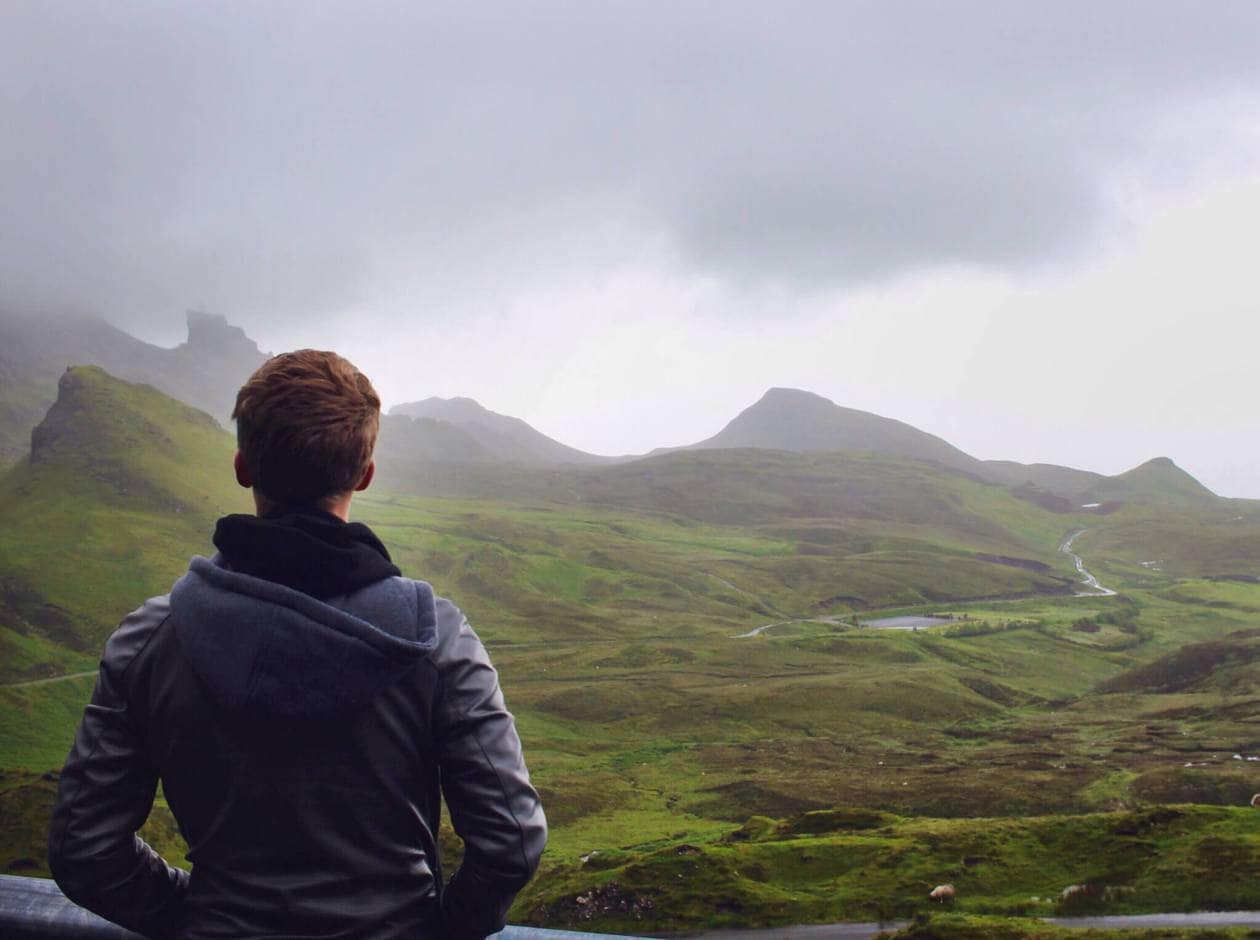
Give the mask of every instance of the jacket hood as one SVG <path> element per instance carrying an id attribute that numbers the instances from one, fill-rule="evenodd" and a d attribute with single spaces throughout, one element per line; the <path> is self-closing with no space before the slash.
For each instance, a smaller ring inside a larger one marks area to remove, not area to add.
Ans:
<path id="1" fill-rule="evenodd" d="M 214 701 L 238 717 L 265 720 L 298 721 L 344 718 L 366 706 L 383 688 L 397 680 L 437 646 L 435 599 L 429 584 L 400 577 L 387 577 L 343 595 L 322 600 L 277 583 L 229 569 L 219 555 L 213 560 L 197 556 L 171 591 L 171 618 L 181 649 Z"/>
<path id="2" fill-rule="evenodd" d="M 263 516 L 233 514 L 218 519 L 213 539 L 223 567 L 281 584 L 320 599 L 351 593 L 369 584 L 402 573 L 392 563 L 387 549 L 371 529 L 360 523 L 351 523 L 313 506 L 297 506 L 274 510 Z"/>

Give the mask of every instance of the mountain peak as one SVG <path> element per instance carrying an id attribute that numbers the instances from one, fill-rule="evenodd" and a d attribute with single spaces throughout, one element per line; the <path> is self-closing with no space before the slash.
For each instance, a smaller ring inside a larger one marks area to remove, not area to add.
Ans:
<path id="1" fill-rule="evenodd" d="M 778 401 L 823 402 L 834 405 L 832 401 L 816 393 L 801 389 L 775 386 L 768 389 L 759 401 Z"/>
<path id="2" fill-rule="evenodd" d="M 800 389 L 784 387 L 770 387 L 748 410 L 763 408 L 787 409 L 830 410 L 843 408 L 829 399 L 816 393 Z"/>
<path id="3" fill-rule="evenodd" d="M 390 410 L 390 414 L 419 418 L 423 417 L 454 422 L 483 419 L 507 418 L 486 408 L 474 399 L 463 396 L 445 397 L 431 396 L 423 400 L 395 405 Z"/>
<path id="4" fill-rule="evenodd" d="M 867 451 L 934 462 L 970 472 L 978 472 L 979 462 L 941 439 L 902 422 L 855 409 L 843 407 L 816 393 L 794 388 L 772 387 L 755 403 L 744 410 L 715 436 L 691 446 L 696 449 L 755 448 L 804 452 Z"/>
<path id="5" fill-rule="evenodd" d="M 450 424 L 464 432 L 477 442 L 489 459 L 514 461 L 528 464 L 579 463 L 599 462 L 603 459 L 571 448 L 544 435 L 519 418 L 503 415 L 486 408 L 474 399 L 466 397 L 443 398 L 434 396 L 423 400 L 396 405 L 390 409 L 390 416 L 403 416 L 416 420 L 434 420 Z"/>
<path id="6" fill-rule="evenodd" d="M 197 310 L 187 310 L 186 317 L 189 336 L 183 348 L 195 349 L 200 353 L 211 352 L 215 354 L 229 356 L 263 356 L 255 342 L 248 337 L 243 328 L 229 324 L 225 316 Z"/>
<path id="7" fill-rule="evenodd" d="M 143 462 L 162 456 L 169 458 L 176 448 L 176 439 L 188 434 L 230 447 L 230 439 L 209 414 L 168 397 L 149 385 L 122 381 L 97 366 L 76 366 L 67 368 L 59 378 L 57 397 L 42 421 L 31 432 L 30 462 L 34 466 L 64 461 L 100 478 L 102 468 L 112 465 L 127 465 L 140 477 Z"/>
<path id="8" fill-rule="evenodd" d="M 1170 504 L 1199 503 L 1215 499 L 1216 495 L 1189 473 L 1180 467 L 1170 458 L 1163 456 L 1148 460 L 1134 468 L 1105 480 L 1096 487 L 1097 498 L 1128 499 L 1140 502 Z"/>
<path id="9" fill-rule="evenodd" d="M 43 420 L 31 430 L 30 457 L 32 464 L 41 464 L 50 461 L 66 448 L 79 448 L 84 442 L 102 437 L 112 430 L 98 419 L 111 417 L 115 409 L 99 407 L 112 399 L 110 383 L 116 381 L 98 366 L 71 366 L 64 371 L 58 381 L 56 398 Z"/>
<path id="10" fill-rule="evenodd" d="M 465 405 L 474 407 L 482 411 L 490 411 L 487 409 L 474 399 L 466 396 L 454 396 L 445 398 L 438 396 L 432 396 L 424 401 Z"/>

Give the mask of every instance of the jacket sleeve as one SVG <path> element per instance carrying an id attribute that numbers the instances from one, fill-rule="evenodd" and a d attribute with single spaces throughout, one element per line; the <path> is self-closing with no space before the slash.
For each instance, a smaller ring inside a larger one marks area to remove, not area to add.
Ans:
<path id="1" fill-rule="evenodd" d="M 439 600 L 437 662 L 442 688 L 439 715 L 438 743 L 442 787 L 455 829 L 466 845 L 463 863 L 443 892 L 444 935 L 454 938 L 483 938 L 502 929 L 512 900 L 535 872 L 547 837 L 546 822 L 537 793 L 530 783 L 513 717 L 506 709 L 495 671 L 482 644 L 461 613 L 449 603 Z"/>
<path id="2" fill-rule="evenodd" d="M 107 643 L 96 685 L 63 770 L 50 831 L 49 864 L 55 880 L 69 899 L 105 918 L 149 937 L 167 937 L 176 931 L 189 874 L 170 866 L 136 834 L 150 812 L 159 776 L 143 755 L 138 719 L 128 701 L 125 682 L 127 668 L 166 615 L 164 601 L 158 599 L 130 615 Z"/>

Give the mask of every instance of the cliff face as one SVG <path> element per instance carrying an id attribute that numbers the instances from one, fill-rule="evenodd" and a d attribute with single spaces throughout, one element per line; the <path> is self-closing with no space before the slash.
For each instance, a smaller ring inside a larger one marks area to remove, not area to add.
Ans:
<path id="1" fill-rule="evenodd" d="M 41 422 L 31 431 L 30 464 L 36 466 L 60 463 L 86 470 L 88 476 L 99 477 L 102 469 L 112 464 L 125 467 L 128 474 L 138 478 L 148 475 L 143 467 L 156 461 L 176 459 L 193 442 L 211 441 L 214 448 L 230 446 L 230 440 L 216 421 L 206 413 L 165 396 L 150 386 L 122 381 L 96 366 L 78 366 L 66 369 L 59 380 L 57 397 Z M 186 477 L 188 471 L 181 471 L 175 476 Z"/>
<path id="2" fill-rule="evenodd" d="M 153 358 L 146 374 L 115 373 L 132 380 L 145 381 L 172 396 L 207 412 L 226 424 L 234 405 L 236 393 L 248 376 L 268 358 L 240 327 L 230 325 L 224 317 L 190 310 L 187 315 L 188 335 L 186 342 Z"/>
<path id="3" fill-rule="evenodd" d="M 230 325 L 224 316 L 198 311 L 188 311 L 186 315 L 188 338 L 186 345 L 209 349 L 237 350 L 249 354 L 260 354 L 257 345 L 249 339 L 244 330 L 240 327 Z"/>
<path id="4" fill-rule="evenodd" d="M 240 384 L 267 358 L 241 328 L 229 324 L 224 317 L 197 312 L 188 313 L 188 340 L 171 350 L 143 342 L 100 320 L 88 318 L 55 320 L 0 318 L 0 467 L 25 455 L 32 431 L 58 397 L 58 384 L 69 366 L 94 365 L 119 378 L 149 384 L 168 395 L 204 411 L 226 425 Z"/>

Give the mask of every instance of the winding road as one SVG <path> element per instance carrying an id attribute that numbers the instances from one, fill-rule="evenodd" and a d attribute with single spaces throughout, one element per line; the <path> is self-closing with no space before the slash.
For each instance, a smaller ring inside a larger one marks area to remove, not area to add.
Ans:
<path id="1" fill-rule="evenodd" d="M 43 685 L 98 675 L 98 670 L 92 670 L 36 679 L 24 680 L 8 683 L 0 683 L 0 688 L 12 688 Z"/>

